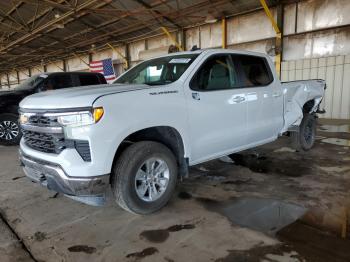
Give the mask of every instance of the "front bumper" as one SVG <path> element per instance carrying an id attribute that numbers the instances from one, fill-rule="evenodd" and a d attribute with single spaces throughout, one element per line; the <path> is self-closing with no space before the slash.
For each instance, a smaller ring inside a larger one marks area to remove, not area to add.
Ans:
<path id="1" fill-rule="evenodd" d="M 20 149 L 19 155 L 21 163 L 26 176 L 34 182 L 37 182 L 51 190 L 71 196 L 77 196 L 81 197 L 90 196 L 98 196 L 104 194 L 109 184 L 109 175 L 104 175 L 92 177 L 74 177 L 68 176 L 61 166 L 48 162 L 31 157 L 24 154 Z"/>

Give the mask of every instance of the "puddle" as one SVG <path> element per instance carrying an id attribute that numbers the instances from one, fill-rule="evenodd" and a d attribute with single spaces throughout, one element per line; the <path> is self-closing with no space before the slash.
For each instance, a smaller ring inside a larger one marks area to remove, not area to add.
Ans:
<path id="1" fill-rule="evenodd" d="M 231 185 L 239 185 L 250 184 L 252 180 L 250 177 L 249 179 L 243 180 L 230 180 L 222 182 L 221 184 L 228 185 L 226 184 Z"/>
<path id="2" fill-rule="evenodd" d="M 46 233 L 44 232 L 37 231 L 36 233 L 35 231 L 34 238 L 35 240 L 40 242 L 46 239 Z"/>
<path id="3" fill-rule="evenodd" d="M 27 177 L 25 176 L 18 176 L 20 177 L 16 177 L 12 178 L 13 181 L 23 178 Z"/>
<path id="4" fill-rule="evenodd" d="M 323 125 L 319 127 L 318 131 L 324 132 L 341 133 L 350 133 L 350 125 Z"/>
<path id="5" fill-rule="evenodd" d="M 72 246 L 68 248 L 69 252 L 81 252 L 89 254 L 95 253 L 96 252 L 96 248 L 95 247 L 91 247 L 86 245 L 74 245 L 76 246 Z"/>
<path id="6" fill-rule="evenodd" d="M 322 139 L 321 142 L 335 145 L 342 146 L 350 147 L 350 140 L 346 139 L 336 138 L 325 138 L 327 139 Z"/>
<path id="7" fill-rule="evenodd" d="M 183 191 L 181 192 L 179 192 L 178 197 L 181 199 L 187 200 L 192 198 L 192 195 L 190 193 Z"/>
<path id="8" fill-rule="evenodd" d="M 170 234 L 170 233 L 179 231 L 184 230 L 194 229 L 195 227 L 195 225 L 191 224 L 185 224 L 183 225 L 173 225 L 166 229 L 160 229 L 143 231 L 140 235 L 140 238 L 148 240 L 150 242 L 156 243 L 160 243 L 165 242 L 168 238 Z"/>
<path id="9" fill-rule="evenodd" d="M 308 261 L 327 262 L 343 262 L 350 261 L 350 239 L 343 239 L 337 236 L 323 231 L 312 226 L 306 224 L 299 220 L 280 230 L 277 234 L 277 238 L 290 246 L 300 254 Z"/>
<path id="10" fill-rule="evenodd" d="M 126 258 L 130 258 L 141 259 L 145 257 L 150 256 L 154 254 L 159 252 L 157 248 L 153 247 L 148 247 L 150 248 L 147 248 L 139 252 L 131 253 L 127 255 L 126 254 Z"/>
<path id="11" fill-rule="evenodd" d="M 266 174 L 271 173 L 279 174 L 292 177 L 297 177 L 309 174 L 312 174 L 313 169 L 312 165 L 308 164 L 307 161 L 303 161 L 292 159 L 287 160 L 289 161 L 282 161 L 275 158 L 270 158 L 263 156 L 258 156 L 254 154 L 245 155 L 241 154 L 232 154 L 231 157 L 236 165 L 237 165 L 249 168 L 253 172 Z"/>
<path id="12" fill-rule="evenodd" d="M 222 202 L 210 201 L 203 201 L 203 199 L 197 199 L 206 206 L 209 210 L 217 212 L 225 216 L 234 224 L 252 229 L 272 235 L 273 235 L 279 230 L 292 223 L 305 214 L 306 210 L 305 208 L 299 205 L 292 204 L 277 200 L 271 199 L 249 198 L 240 198 L 220 203 Z"/>
<path id="13" fill-rule="evenodd" d="M 240 251 L 241 250 L 228 250 L 228 255 L 222 258 L 216 259 L 215 262 L 255 262 L 264 261 L 268 262 L 272 261 L 279 262 L 292 262 L 305 261 L 304 257 L 303 257 L 293 250 L 289 246 L 282 244 L 278 245 L 270 246 L 257 246 L 252 248 L 252 249 Z"/>
<path id="14" fill-rule="evenodd" d="M 228 254 L 226 257 L 219 258 L 214 261 L 218 262 L 241 261 L 247 262 L 268 261 L 276 261 L 285 262 L 294 261 L 343 262 L 350 261 L 350 240 L 341 238 L 337 235 L 321 230 L 317 227 L 305 223 L 305 215 L 312 215 L 311 211 L 306 213 L 307 209 L 302 206 L 271 199 L 247 198 L 242 198 L 221 202 L 214 200 L 201 198 L 196 200 L 201 202 L 207 209 L 225 216 L 235 225 L 245 227 L 274 236 L 283 243 L 278 245 L 270 246 L 264 246 L 258 245 L 249 250 L 227 250 Z"/>

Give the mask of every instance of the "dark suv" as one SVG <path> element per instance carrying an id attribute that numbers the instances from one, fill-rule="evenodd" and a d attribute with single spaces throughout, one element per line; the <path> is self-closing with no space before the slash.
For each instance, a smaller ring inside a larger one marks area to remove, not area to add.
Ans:
<path id="1" fill-rule="evenodd" d="M 44 73 L 32 76 L 23 82 L 13 90 L 9 91 L 0 91 L 0 144 L 5 145 L 14 145 L 19 143 L 22 134 L 18 124 L 18 106 L 21 100 L 27 96 L 36 93 L 51 90 L 81 86 L 94 85 L 107 84 L 103 75 L 98 73 L 80 72 L 56 72 L 52 73 Z"/>

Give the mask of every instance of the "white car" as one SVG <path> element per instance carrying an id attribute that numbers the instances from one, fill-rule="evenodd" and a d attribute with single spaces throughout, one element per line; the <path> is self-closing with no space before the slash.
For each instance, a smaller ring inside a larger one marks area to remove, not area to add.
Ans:
<path id="1" fill-rule="evenodd" d="M 102 204 L 107 187 L 111 185 L 117 203 L 126 210 L 140 214 L 147 214 L 158 210 L 167 203 L 174 191 L 178 177 L 188 175 L 188 167 L 200 163 L 271 142 L 287 132 L 293 137 L 300 150 L 309 150 L 315 141 L 315 117 L 324 94 L 325 82 L 321 80 L 299 81 L 281 84 L 274 70 L 274 64 L 268 56 L 263 54 L 230 50 L 216 49 L 170 54 L 143 62 L 124 73 L 113 84 L 52 91 L 29 96 L 20 103 L 20 119 L 23 135 L 20 145 L 20 158 L 27 176 L 33 181 L 40 183 L 48 188 L 89 204 Z"/>

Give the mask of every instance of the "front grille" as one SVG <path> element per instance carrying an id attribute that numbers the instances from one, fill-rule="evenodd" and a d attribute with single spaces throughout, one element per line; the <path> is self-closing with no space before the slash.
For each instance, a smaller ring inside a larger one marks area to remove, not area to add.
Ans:
<path id="1" fill-rule="evenodd" d="M 28 130 L 22 127 L 22 131 L 25 144 L 29 147 L 35 150 L 42 152 L 55 154 L 59 154 L 67 148 L 74 148 L 85 162 L 91 162 L 91 157 L 90 146 L 88 141 L 80 140 L 74 140 L 66 139 L 63 132 L 59 133 L 41 132 L 46 129 L 50 131 L 50 127 L 61 127 L 57 120 L 57 116 L 52 115 L 48 116 L 43 114 L 29 114 L 28 122 L 26 125 L 34 127 L 39 127 L 41 128 L 40 132 L 36 132 L 40 130 Z"/>
<path id="2" fill-rule="evenodd" d="M 58 154 L 62 152 L 67 146 L 66 140 L 64 138 L 64 134 L 50 134 L 35 132 L 34 131 L 22 130 L 23 134 L 24 140 L 27 146 L 31 147 L 31 148 L 42 152 Z"/>
<path id="3" fill-rule="evenodd" d="M 59 126 L 59 124 L 56 116 L 47 116 L 36 114 L 35 115 L 31 115 L 28 120 L 28 124 L 36 126 L 45 127 L 55 127 Z"/>

